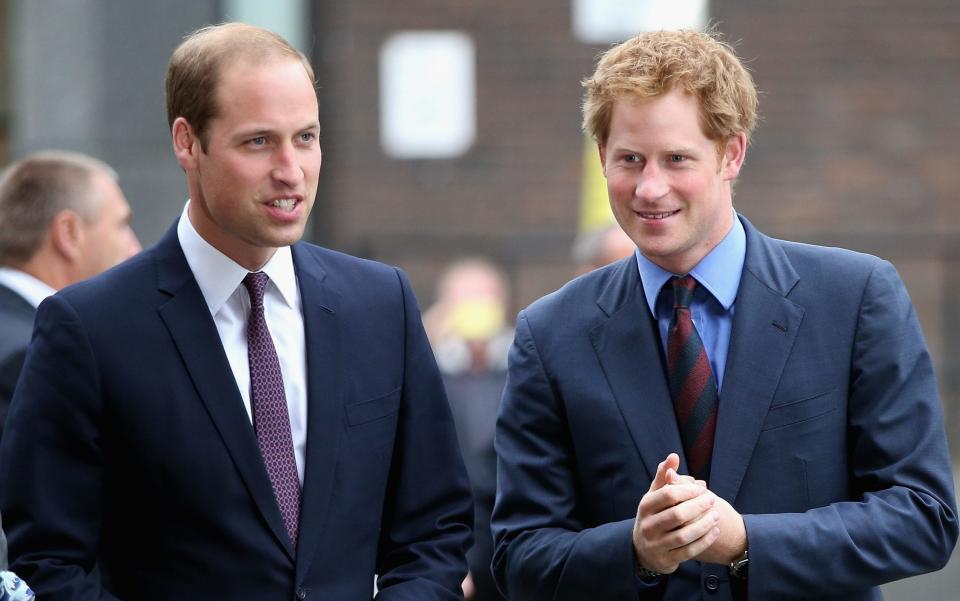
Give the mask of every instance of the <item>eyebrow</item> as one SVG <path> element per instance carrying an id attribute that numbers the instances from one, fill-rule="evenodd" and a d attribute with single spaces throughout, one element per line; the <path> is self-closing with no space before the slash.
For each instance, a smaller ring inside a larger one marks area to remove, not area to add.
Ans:
<path id="1" fill-rule="evenodd" d="M 276 130 L 265 128 L 257 128 L 255 129 L 238 131 L 234 137 L 239 140 L 257 137 L 274 135 Z M 320 131 L 320 125 L 318 121 L 314 121 L 295 130 L 298 132 L 313 130 Z"/>

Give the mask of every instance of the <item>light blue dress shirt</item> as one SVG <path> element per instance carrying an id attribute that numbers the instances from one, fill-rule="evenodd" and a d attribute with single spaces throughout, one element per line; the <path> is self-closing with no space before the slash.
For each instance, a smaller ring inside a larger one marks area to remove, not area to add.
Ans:
<path id="1" fill-rule="evenodd" d="M 721 389 L 735 310 L 735 303 L 745 259 L 746 241 L 743 227 L 735 213 L 733 225 L 723 240 L 702 259 L 689 273 L 701 284 L 696 290 L 690 308 L 694 324 L 702 340 L 717 381 L 718 393 Z M 666 358 L 668 330 L 673 310 L 673 292 L 668 289 L 661 295 L 661 290 L 671 277 L 688 275 L 668 272 L 647 259 L 638 250 L 635 255 L 649 310 L 658 323 L 663 354 Z"/>

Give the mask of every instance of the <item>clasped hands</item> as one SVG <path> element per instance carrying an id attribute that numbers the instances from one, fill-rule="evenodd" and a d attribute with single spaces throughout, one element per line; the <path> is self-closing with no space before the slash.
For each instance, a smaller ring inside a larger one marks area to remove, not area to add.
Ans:
<path id="1" fill-rule="evenodd" d="M 637 561 L 642 567 L 664 574 L 674 572 L 683 561 L 693 559 L 705 562 L 726 564 L 741 556 L 746 548 L 746 532 L 742 518 L 729 503 L 709 490 L 705 482 L 686 475 L 678 475 L 679 456 L 672 452 L 658 467 L 656 475 L 649 489 L 639 503 L 633 530 L 633 544 Z"/>

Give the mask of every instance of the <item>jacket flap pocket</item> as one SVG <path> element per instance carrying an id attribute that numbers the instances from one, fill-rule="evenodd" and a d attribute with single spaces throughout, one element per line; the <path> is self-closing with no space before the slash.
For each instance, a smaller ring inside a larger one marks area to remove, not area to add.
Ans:
<path id="1" fill-rule="evenodd" d="M 346 406 L 347 419 L 349 426 L 355 426 L 381 418 L 395 413 L 399 409 L 400 393 L 400 387 L 384 395 L 371 399 L 365 400 L 350 404 Z"/>
<path id="2" fill-rule="evenodd" d="M 830 412 L 837 408 L 838 400 L 836 393 L 838 389 L 833 389 L 784 403 L 771 406 L 763 425 L 763 430 L 768 430 L 815 418 Z"/>

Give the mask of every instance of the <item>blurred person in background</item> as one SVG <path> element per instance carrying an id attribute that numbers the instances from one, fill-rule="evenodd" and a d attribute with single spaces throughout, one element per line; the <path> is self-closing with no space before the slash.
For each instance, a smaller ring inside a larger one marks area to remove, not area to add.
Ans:
<path id="1" fill-rule="evenodd" d="M 756 117 L 757 96 L 753 80 L 729 46 L 710 33 L 687 31 L 645 32 L 605 52 L 585 86 L 584 126 L 597 143 L 614 216 L 639 249 L 634 255 L 576 279 L 520 312 L 497 428 L 498 494 L 492 521 L 495 541 L 494 576 L 510 600 L 763 599 L 881 599 L 879 584 L 941 568 L 948 561 L 958 535 L 954 485 L 933 367 L 912 303 L 897 272 L 889 262 L 856 252 L 781 241 L 765 236 L 732 208 L 733 184 L 741 170 Z"/>
<path id="2" fill-rule="evenodd" d="M 313 71 L 306 57 L 278 35 L 251 25 L 228 23 L 194 31 L 175 49 L 166 74 L 167 110 L 174 154 L 186 177 L 189 198 L 177 222 L 156 245 L 120 267 L 50 297 L 39 307 L 34 334 L 0 448 L 0 483 L 0 506 L 8 527 L 12 566 L 44 600 L 115 599 L 371 599 L 376 575 L 379 600 L 459 600 L 472 526 L 472 499 L 442 383 L 406 276 L 397 269 L 300 242 L 315 198 L 321 163 L 318 110 Z"/>
<path id="3" fill-rule="evenodd" d="M 19 377 L 33 328 L 37 306 L 57 290 L 106 270 L 140 251 L 140 244 L 130 226 L 131 210 L 118 184 L 115 171 L 99 160 L 77 153 L 58 151 L 45 151 L 30 155 L 10 165 L 0 176 L 0 440 L 12 396 Z M 0 601 L 11 601 L 32 598 L 28 587 L 11 572 L 1 572 Z M 0 523 L 0 571 L 7 567 L 7 546 Z"/>
<path id="4" fill-rule="evenodd" d="M 493 549 L 489 522 L 496 490 L 496 459 L 493 443 L 497 410 L 504 385 L 507 353 L 514 333 L 505 320 L 509 294 L 506 280 L 497 267 L 485 259 L 467 258 L 453 263 L 445 269 L 437 284 L 436 302 L 424 312 L 424 322 L 442 374 L 474 496 L 475 545 L 468 553 L 469 574 L 463 585 L 465 596 L 476 601 L 502 600 L 489 570 Z"/>
<path id="5" fill-rule="evenodd" d="M 0 176 L 0 439 L 9 406 L 31 336 L 36 310 L 42 300 L 59 289 L 102 272 L 139 252 L 140 245 L 130 225 L 131 209 L 118 184 L 115 171 L 99 160 L 77 153 L 58 151 L 45 151 L 30 155 L 10 165 Z"/>
<path id="6" fill-rule="evenodd" d="M 572 249 L 572 254 L 576 267 L 576 275 L 581 275 L 619 260 L 631 255 L 636 251 L 636 246 L 619 225 L 614 222 L 606 226 L 583 232 L 577 236 Z"/>

